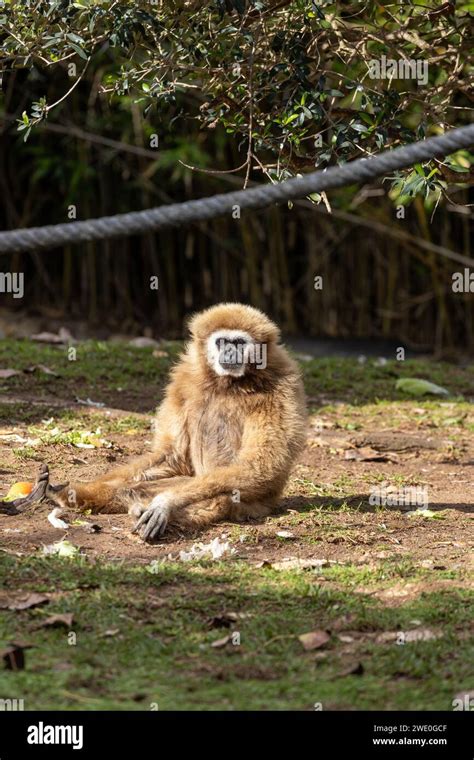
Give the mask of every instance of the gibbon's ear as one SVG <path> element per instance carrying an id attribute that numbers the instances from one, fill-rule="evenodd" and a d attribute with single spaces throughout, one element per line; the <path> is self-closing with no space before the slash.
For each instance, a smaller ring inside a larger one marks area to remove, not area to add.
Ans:
<path id="1" fill-rule="evenodd" d="M 204 336 L 199 335 L 199 319 L 202 313 L 203 312 L 197 312 L 190 317 L 187 324 L 187 327 L 190 337 L 194 340 Z"/>

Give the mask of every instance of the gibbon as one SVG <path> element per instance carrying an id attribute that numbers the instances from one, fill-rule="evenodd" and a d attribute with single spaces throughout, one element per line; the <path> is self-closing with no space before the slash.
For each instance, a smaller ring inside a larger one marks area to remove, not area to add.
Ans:
<path id="1" fill-rule="evenodd" d="M 127 512 L 138 519 L 133 529 L 146 541 L 156 539 L 167 529 L 187 530 L 200 529 L 223 520 L 239 521 L 266 516 L 275 509 L 294 462 L 304 445 L 306 430 L 306 415 L 303 385 L 298 368 L 279 341 L 279 329 L 263 313 L 253 307 L 236 303 L 224 303 L 210 308 L 193 317 L 189 326 L 191 338 L 181 359 L 171 372 L 171 379 L 155 419 L 155 433 L 151 451 L 89 483 L 74 483 L 60 488 L 48 485 L 47 496 L 61 505 L 99 513 Z"/>

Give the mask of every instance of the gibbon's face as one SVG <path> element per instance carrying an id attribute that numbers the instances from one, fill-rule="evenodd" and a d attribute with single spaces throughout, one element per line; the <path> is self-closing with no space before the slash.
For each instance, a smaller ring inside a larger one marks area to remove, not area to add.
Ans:
<path id="1" fill-rule="evenodd" d="M 193 341 L 190 348 L 217 376 L 241 377 L 251 370 L 265 370 L 267 366 L 267 351 L 279 341 L 279 329 L 260 311 L 250 306 L 236 303 L 224 303 L 210 308 L 198 314 L 191 320 L 190 330 Z"/>
<path id="2" fill-rule="evenodd" d="M 206 346 L 208 363 L 218 376 L 228 375 L 236 377 L 243 376 L 252 359 L 252 356 L 255 352 L 252 337 L 246 331 L 236 330 L 223 329 L 214 331 L 209 337 Z"/>

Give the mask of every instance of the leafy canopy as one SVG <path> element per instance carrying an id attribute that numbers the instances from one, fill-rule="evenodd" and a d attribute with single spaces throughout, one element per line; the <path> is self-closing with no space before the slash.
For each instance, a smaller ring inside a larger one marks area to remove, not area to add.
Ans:
<path id="1" fill-rule="evenodd" d="M 245 158 L 242 170 L 257 166 L 274 181 L 305 171 L 367 155 L 466 123 L 473 109 L 469 97 L 474 3 L 422 2 L 332 2 L 324 0 L 154 0 L 7 0 L 0 4 L 0 62 L 5 70 L 28 66 L 43 70 L 74 64 L 70 92 L 84 76 L 100 75 L 102 92 L 113 99 L 131 97 L 139 102 L 145 114 L 159 113 L 168 120 L 192 118 L 209 130 L 219 126 L 235 139 Z M 400 197 L 443 192 L 448 181 L 466 179 L 471 157 L 462 150 L 444 162 L 433 162 L 392 178 L 394 192 Z M 48 116 L 70 91 L 65 92 L 55 104 L 43 98 L 23 112 L 20 125 L 26 136 L 34 125 Z"/>

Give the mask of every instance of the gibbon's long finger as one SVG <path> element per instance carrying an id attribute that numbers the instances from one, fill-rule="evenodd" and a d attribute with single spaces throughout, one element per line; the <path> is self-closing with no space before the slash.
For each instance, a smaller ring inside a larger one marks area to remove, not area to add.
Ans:
<path id="1" fill-rule="evenodd" d="M 142 539 L 146 541 L 155 539 L 155 538 L 164 533 L 169 519 L 169 510 L 165 507 L 150 507 L 141 517 L 135 526 L 132 532 L 139 532 Z"/>
<path id="2" fill-rule="evenodd" d="M 140 532 L 140 536 L 145 540 L 152 538 L 164 532 L 170 515 L 169 494 L 165 493 L 160 493 L 154 497 L 150 504 L 150 508 L 144 512 L 134 527 L 133 532 Z"/>
<path id="3" fill-rule="evenodd" d="M 148 521 L 149 517 L 149 513 L 151 512 L 150 508 L 149 508 L 143 512 L 142 513 L 140 517 L 137 521 L 132 529 L 131 533 L 135 533 L 139 532 L 140 528 Z"/>

